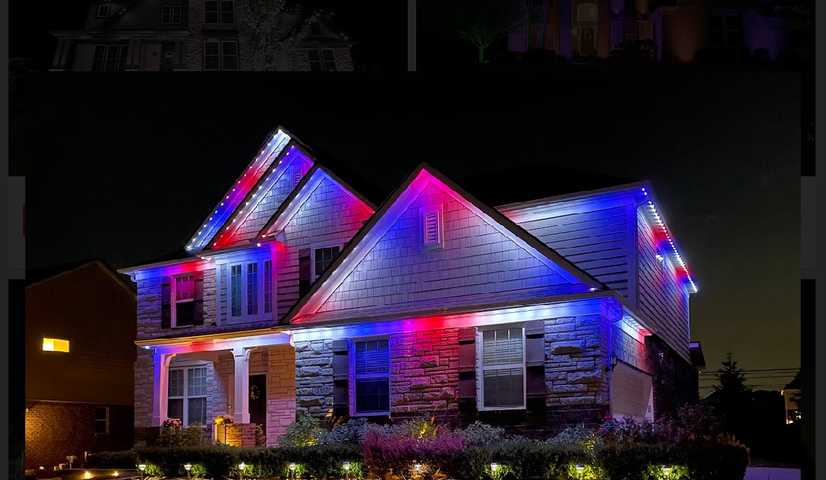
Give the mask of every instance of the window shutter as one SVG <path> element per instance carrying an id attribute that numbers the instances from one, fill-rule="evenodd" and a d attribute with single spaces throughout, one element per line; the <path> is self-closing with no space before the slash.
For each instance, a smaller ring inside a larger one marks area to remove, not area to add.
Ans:
<path id="1" fill-rule="evenodd" d="M 299 249 L 299 297 L 303 297 L 309 290 L 311 285 L 311 266 L 310 249 Z"/>
<path id="2" fill-rule="evenodd" d="M 526 347 L 526 384 L 527 406 L 529 410 L 543 409 L 545 404 L 544 399 L 546 391 L 545 377 L 544 326 L 544 321 L 540 320 L 538 321 L 530 322 L 525 325 Z"/>
<path id="3" fill-rule="evenodd" d="M 203 300 L 203 272 L 193 272 L 194 288 L 194 325 L 203 325 L 204 321 Z"/>
<path id="4" fill-rule="evenodd" d="M 459 352 L 459 383 L 458 388 L 460 408 L 460 412 L 473 414 L 476 409 L 476 349 L 475 345 L 476 329 L 473 327 L 460 329 L 458 334 Z"/>
<path id="5" fill-rule="evenodd" d="M 171 327 L 171 296 L 170 277 L 163 277 L 161 285 L 161 297 L 160 301 L 161 307 L 161 328 L 167 329 Z"/>
<path id="6" fill-rule="evenodd" d="M 333 352 L 333 377 L 334 381 L 333 404 L 335 416 L 345 416 L 349 415 L 348 398 L 348 348 L 346 340 L 338 340 L 333 342 L 332 348 Z"/>

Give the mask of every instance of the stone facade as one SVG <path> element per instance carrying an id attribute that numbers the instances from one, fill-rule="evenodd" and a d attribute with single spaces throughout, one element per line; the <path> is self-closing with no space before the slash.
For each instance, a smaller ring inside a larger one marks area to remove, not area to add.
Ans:
<path id="1" fill-rule="evenodd" d="M 389 342 L 391 367 L 390 390 L 391 415 L 395 417 L 414 416 L 426 412 L 448 419 L 458 417 L 459 346 L 458 341 L 458 329 L 444 329 L 392 335 Z"/>
<path id="2" fill-rule="evenodd" d="M 333 393 L 334 389 L 333 368 L 333 340 L 316 340 L 310 341 L 295 342 L 295 373 L 296 395 L 296 411 L 306 413 L 318 417 L 322 417 L 332 414 L 333 408 Z"/>

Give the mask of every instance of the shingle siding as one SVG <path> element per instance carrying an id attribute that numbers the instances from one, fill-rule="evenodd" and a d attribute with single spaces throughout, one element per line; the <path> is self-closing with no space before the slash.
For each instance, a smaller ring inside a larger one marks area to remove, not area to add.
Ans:
<path id="1" fill-rule="evenodd" d="M 344 315 L 350 311 L 354 315 L 369 312 L 386 313 L 425 308 L 439 308 L 460 305 L 522 299 L 570 292 L 573 286 L 557 272 L 553 270 L 442 189 L 431 184 L 414 201 L 321 306 L 319 312 L 337 311 Z M 444 237 L 442 248 L 424 249 L 421 244 L 420 208 L 442 204 Z"/>

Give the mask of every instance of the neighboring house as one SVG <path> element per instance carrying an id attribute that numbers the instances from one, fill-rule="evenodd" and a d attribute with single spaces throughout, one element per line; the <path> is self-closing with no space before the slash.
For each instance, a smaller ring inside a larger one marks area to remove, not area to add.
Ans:
<path id="1" fill-rule="evenodd" d="M 43 468 L 47 470 L 67 461 L 67 456 L 76 456 L 76 467 L 88 452 L 129 448 L 133 442 L 133 369 L 135 357 L 134 310 L 136 306 L 136 293 L 130 282 L 101 262 L 93 261 L 31 283 L 26 288 L 25 363 L 26 367 L 25 418 L 25 464 L 27 469 Z"/>
<path id="2" fill-rule="evenodd" d="M 51 32 L 58 40 L 51 70 L 100 71 L 216 71 L 239 70 L 322 71 L 348 71 L 353 69 L 350 53 L 352 42 L 334 27 L 329 14 L 319 11 L 308 11 L 300 7 L 288 7 L 285 1 L 252 0 L 248 1 L 222 0 L 96 0 L 89 5 L 86 21 L 82 29 Z"/>
<path id="3" fill-rule="evenodd" d="M 801 383 L 800 374 L 799 372 L 795 375 L 794 379 L 781 390 L 781 394 L 784 402 L 785 420 L 786 425 L 799 422 L 802 418 L 800 407 L 801 399 Z"/>
<path id="4" fill-rule="evenodd" d="M 255 423 L 263 427 L 268 445 L 274 445 L 300 411 L 317 416 L 405 417 L 432 413 L 447 422 L 465 423 L 478 419 L 528 434 L 547 434 L 574 423 L 594 424 L 609 416 L 647 418 L 666 413 L 682 402 L 697 400 L 697 378 L 690 351 L 689 297 L 697 289 L 647 181 L 490 207 L 429 166 L 419 166 L 378 208 L 315 159 L 310 150 L 281 128 L 277 130 L 187 243 L 185 258 L 120 269 L 138 285 L 135 433 L 149 440 L 163 420 L 174 418 L 212 430 L 214 417 L 230 415 L 235 422 L 218 440 L 237 445 L 253 444 Z"/>
<path id="5" fill-rule="evenodd" d="M 585 57 L 605 57 L 629 44 L 647 44 L 653 47 L 653 54 L 658 61 L 684 63 L 695 61 L 701 52 L 745 52 L 762 56 L 768 60 L 777 60 L 785 55 L 801 55 L 796 50 L 804 40 L 795 37 L 808 28 L 803 1 L 782 0 L 514 0 L 523 11 L 526 22 L 509 34 L 508 49 L 515 52 L 523 52 L 536 49 L 552 51 L 566 58 Z"/>

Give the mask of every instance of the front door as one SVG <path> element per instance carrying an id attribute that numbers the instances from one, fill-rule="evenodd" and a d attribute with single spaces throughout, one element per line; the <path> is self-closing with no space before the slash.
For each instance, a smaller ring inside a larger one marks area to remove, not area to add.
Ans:
<path id="1" fill-rule="evenodd" d="M 580 27 L 581 35 L 581 43 L 580 54 L 583 56 L 593 56 L 596 50 L 595 47 L 594 28 L 586 26 L 584 27 Z"/>
<path id="2" fill-rule="evenodd" d="M 249 376 L 249 402 L 250 422 L 261 426 L 264 432 L 266 432 L 266 415 L 267 411 L 266 376 L 265 374 L 258 374 Z"/>

